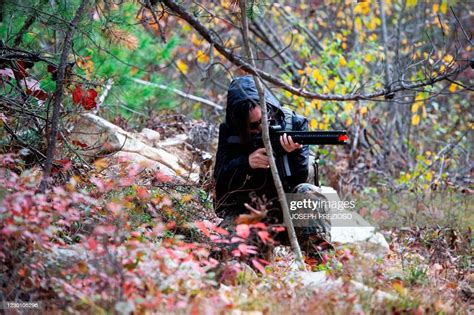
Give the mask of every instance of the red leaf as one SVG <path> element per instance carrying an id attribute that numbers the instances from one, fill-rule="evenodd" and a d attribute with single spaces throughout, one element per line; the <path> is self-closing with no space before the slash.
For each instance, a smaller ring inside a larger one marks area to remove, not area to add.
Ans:
<path id="1" fill-rule="evenodd" d="M 48 65 L 47 67 L 47 71 L 50 73 L 53 73 L 57 71 L 57 68 L 56 67 L 52 65 Z"/>
<path id="2" fill-rule="evenodd" d="M 205 226 L 204 222 L 200 221 L 198 221 L 194 222 L 194 223 L 205 236 L 209 237 L 210 235 L 210 233 L 206 226 Z"/>
<path id="3" fill-rule="evenodd" d="M 20 79 L 27 77 L 28 75 L 26 71 L 26 68 L 25 63 L 23 60 L 19 60 L 16 64 L 16 66 L 13 70 L 17 77 Z"/>
<path id="4" fill-rule="evenodd" d="M 256 254 L 258 252 L 256 251 L 257 247 L 251 245 L 247 245 L 242 243 L 238 245 L 238 250 L 244 255 L 252 254 Z"/>
<path id="5" fill-rule="evenodd" d="M 258 235 L 265 244 L 270 240 L 270 236 L 268 232 L 266 231 L 260 231 L 257 233 Z"/>
<path id="6" fill-rule="evenodd" d="M 157 171 L 155 174 L 155 179 L 159 182 L 161 182 L 166 183 L 171 181 L 172 180 L 171 177 L 163 173 L 164 172 Z"/>
<path id="7" fill-rule="evenodd" d="M 261 263 L 256 260 L 258 259 L 252 259 L 252 263 L 256 269 L 257 268 L 262 274 L 265 274 L 265 269 L 262 264 L 259 264 Z"/>
<path id="8" fill-rule="evenodd" d="M 253 224 L 252 227 L 260 229 L 266 229 L 266 225 L 264 223 L 260 222 Z"/>
<path id="9" fill-rule="evenodd" d="M 72 95 L 73 102 L 76 104 L 79 104 L 81 101 L 83 96 L 82 92 L 81 85 L 77 85 Z"/>
<path id="10" fill-rule="evenodd" d="M 231 239 L 231 243 L 243 242 L 244 240 L 242 238 L 238 237 L 232 237 Z"/>
<path id="11" fill-rule="evenodd" d="M 93 251 L 96 250 L 97 246 L 97 244 L 98 244 L 96 240 L 92 238 L 89 238 L 88 241 L 88 245 L 89 249 Z"/>
<path id="12" fill-rule="evenodd" d="M 250 229 L 248 225 L 246 224 L 238 224 L 236 228 L 236 234 L 244 239 L 246 239 L 250 234 Z"/>
<path id="13" fill-rule="evenodd" d="M 18 272 L 19 276 L 21 277 L 25 277 L 26 273 L 26 269 L 23 267 L 19 269 Z"/>
<path id="14" fill-rule="evenodd" d="M 56 164 L 59 164 L 63 170 L 69 170 L 71 168 L 72 164 L 71 160 L 70 160 L 66 158 L 64 159 L 59 159 L 52 161 Z"/>
<path id="15" fill-rule="evenodd" d="M 95 100 L 98 94 L 97 93 L 94 89 L 88 89 L 87 92 L 87 96 L 85 96 L 82 100 L 82 105 L 84 109 L 89 110 L 95 108 L 97 104 Z"/>
<path id="16" fill-rule="evenodd" d="M 142 187 L 137 187 L 137 189 L 136 193 L 138 198 L 141 199 L 146 199 L 150 197 L 150 193 L 149 192 L 146 188 Z"/>
<path id="17" fill-rule="evenodd" d="M 272 230 L 276 232 L 281 232 L 285 231 L 285 227 L 281 226 L 274 226 L 276 227 L 272 227 Z"/>
<path id="18" fill-rule="evenodd" d="M 214 226 L 212 227 L 215 232 L 220 234 L 223 235 L 229 235 L 229 232 L 226 230 L 222 228 L 217 226 Z"/>
<path id="19" fill-rule="evenodd" d="M 79 147 L 83 148 L 88 147 L 88 145 L 76 140 L 72 140 L 71 143 L 76 146 Z"/>
<path id="20" fill-rule="evenodd" d="M 40 100 L 44 101 L 48 98 L 48 94 L 42 90 L 40 89 L 35 90 L 33 91 L 29 89 L 27 89 L 26 92 L 26 94 L 30 95 Z"/>

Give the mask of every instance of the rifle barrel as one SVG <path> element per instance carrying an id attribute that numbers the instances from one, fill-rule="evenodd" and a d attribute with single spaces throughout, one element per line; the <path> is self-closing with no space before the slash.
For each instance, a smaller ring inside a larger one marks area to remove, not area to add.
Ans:
<path id="1" fill-rule="evenodd" d="M 277 131 L 272 135 L 273 141 L 274 135 L 278 136 L 274 139 L 279 141 L 280 136 L 285 133 L 289 136 L 291 136 L 294 142 L 305 145 L 342 145 L 347 144 L 349 139 L 346 131 L 342 130 L 334 130 L 332 131 Z"/>

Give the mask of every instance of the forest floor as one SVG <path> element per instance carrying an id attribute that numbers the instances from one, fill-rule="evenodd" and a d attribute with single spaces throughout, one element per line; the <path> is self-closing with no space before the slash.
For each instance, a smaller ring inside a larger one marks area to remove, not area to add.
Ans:
<path id="1" fill-rule="evenodd" d="M 1 259 L 8 262 L 1 268 L 4 297 L 11 300 L 43 301 L 45 308 L 82 312 L 154 313 L 231 314 L 330 313 L 466 313 L 473 312 L 471 301 L 474 287 L 474 275 L 471 268 L 471 254 L 472 196 L 461 192 L 394 192 L 373 188 L 347 196 L 356 202 L 356 212 L 378 228 L 388 243 L 388 248 L 365 242 L 334 243 L 335 248 L 321 253 L 322 263 L 306 258 L 307 272 L 298 271 L 290 247 L 277 246 L 273 261 L 263 260 L 256 245 L 272 243 L 271 236 L 280 228 L 256 223 L 240 224 L 232 235 L 219 228 L 213 211 L 209 185 L 186 182 L 177 184 L 159 172 L 145 172 L 129 161 L 98 159 L 87 169 L 77 172 L 77 165 L 69 169 L 71 176 L 44 195 L 36 192 L 41 175 L 37 167 L 29 168 L 19 154 L 1 155 L 2 186 L 0 190 L 2 242 Z M 186 123 L 167 126 L 154 125 L 152 120 L 148 126 L 171 137 L 190 130 Z M 217 248 L 228 248 L 229 257 L 217 261 L 211 254 Z"/>

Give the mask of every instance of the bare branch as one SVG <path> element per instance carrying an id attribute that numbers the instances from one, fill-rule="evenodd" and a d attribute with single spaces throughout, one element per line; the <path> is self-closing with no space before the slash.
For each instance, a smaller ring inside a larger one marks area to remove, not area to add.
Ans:
<path id="1" fill-rule="evenodd" d="M 229 61 L 248 73 L 258 76 L 264 80 L 284 89 L 295 95 L 310 99 L 342 101 L 367 100 L 374 99 L 381 97 L 392 97 L 393 93 L 409 89 L 414 89 L 432 85 L 435 83 L 457 75 L 467 69 L 470 65 L 463 65 L 443 74 L 433 78 L 429 78 L 421 82 L 410 84 L 401 84 L 387 87 L 368 94 L 358 93 L 345 95 L 329 94 L 322 94 L 311 92 L 307 90 L 290 85 L 279 78 L 259 69 L 253 68 L 250 64 L 234 54 L 228 49 L 221 44 L 216 35 L 202 24 L 197 18 L 187 11 L 185 7 L 172 0 L 163 0 L 162 2 L 172 11 L 184 20 L 188 22 L 200 35 L 210 43 Z"/>
<path id="2" fill-rule="evenodd" d="M 143 85 L 156 87 L 165 90 L 175 93 L 184 98 L 199 102 L 210 106 L 213 107 L 218 110 L 223 110 L 222 106 L 218 104 L 203 98 L 190 94 L 181 91 L 177 89 L 166 86 L 167 85 L 157 84 L 152 82 L 141 80 L 142 79 L 132 78 L 133 81 Z"/>

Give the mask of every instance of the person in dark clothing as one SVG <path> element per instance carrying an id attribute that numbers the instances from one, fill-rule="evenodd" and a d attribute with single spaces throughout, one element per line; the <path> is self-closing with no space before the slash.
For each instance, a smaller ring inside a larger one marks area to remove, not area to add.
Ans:
<path id="1" fill-rule="evenodd" d="M 224 219 L 224 226 L 232 225 L 236 218 L 250 211 L 243 205 L 252 203 L 256 197 L 263 198 L 267 206 L 267 223 L 283 223 L 283 217 L 270 169 L 267 155 L 264 148 L 256 149 L 252 147 L 250 140 L 253 135 L 261 132 L 261 110 L 259 104 L 259 96 L 253 79 L 250 75 L 233 79 L 228 89 L 226 115 L 225 122 L 220 125 L 219 132 L 219 140 L 214 171 L 214 177 L 216 182 L 215 209 L 217 215 Z M 281 145 L 288 155 L 288 162 L 292 176 L 282 179 L 286 193 L 298 192 L 298 185 L 308 191 L 309 184 L 305 184 L 308 174 L 309 148 L 294 142 L 290 137 L 284 135 L 280 140 Z M 281 125 L 287 130 L 299 131 L 308 129 L 308 120 L 282 107 L 278 101 L 269 91 L 265 89 L 265 98 L 268 110 L 270 122 Z M 328 234 L 329 230 L 328 226 L 323 226 L 321 231 Z M 240 141 L 236 142 L 229 140 L 237 137 Z"/>

